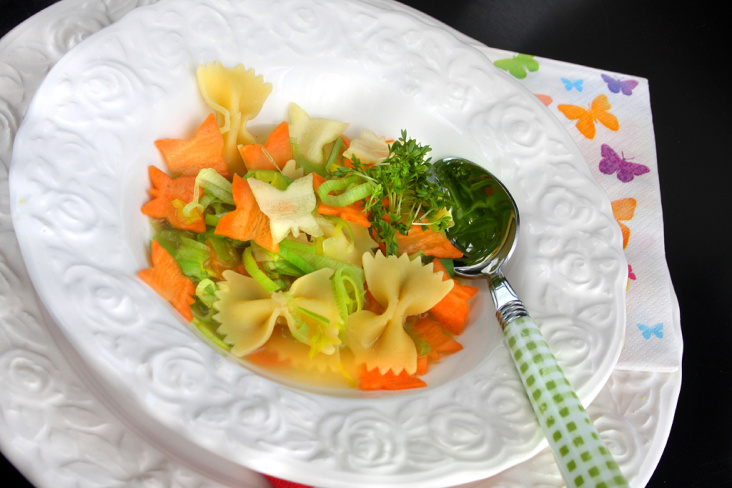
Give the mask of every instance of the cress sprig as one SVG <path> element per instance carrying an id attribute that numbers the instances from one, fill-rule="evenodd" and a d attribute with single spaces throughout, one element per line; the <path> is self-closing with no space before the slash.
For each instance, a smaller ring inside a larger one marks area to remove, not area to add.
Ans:
<path id="1" fill-rule="evenodd" d="M 389 146 L 389 154 L 383 162 L 373 165 L 368 165 L 360 162 L 357 157 L 353 157 L 351 167 L 342 167 L 332 173 L 337 178 L 353 175 L 360 176 L 373 184 L 372 194 L 364 200 L 364 211 L 368 213 L 369 219 L 378 239 L 385 244 L 386 256 L 397 253 L 397 234 L 406 235 L 414 224 L 430 226 L 433 230 L 441 231 L 448 227 L 451 220 L 449 215 L 440 214 L 440 211 L 450 206 L 446 195 L 435 182 L 430 179 L 431 171 L 431 158 L 426 156 L 431 150 L 430 146 L 423 146 L 413 139 L 408 139 L 406 131 L 402 129 L 400 138 Z"/>

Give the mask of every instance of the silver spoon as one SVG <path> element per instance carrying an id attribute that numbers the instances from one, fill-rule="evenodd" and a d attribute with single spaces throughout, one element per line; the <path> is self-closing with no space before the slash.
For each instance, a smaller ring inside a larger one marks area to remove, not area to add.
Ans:
<path id="1" fill-rule="evenodd" d="M 497 317 L 531 404 L 547 439 L 566 484 L 570 487 L 614 487 L 629 486 L 627 482 L 555 358 L 539 329 L 502 273 L 502 267 L 508 260 L 516 246 L 519 224 L 519 213 L 514 200 L 503 184 L 489 172 L 476 164 L 461 158 L 446 158 L 434 163 L 434 174 L 439 184 L 448 191 L 453 200 L 452 214 L 454 225 L 447 230 L 448 237 L 465 255 L 454 262 L 455 274 L 467 278 L 487 278 Z"/>

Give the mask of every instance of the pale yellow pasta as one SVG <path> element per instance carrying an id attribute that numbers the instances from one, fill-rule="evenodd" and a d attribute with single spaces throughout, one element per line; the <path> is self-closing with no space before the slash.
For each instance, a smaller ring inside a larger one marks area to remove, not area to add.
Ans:
<path id="1" fill-rule="evenodd" d="M 417 352 L 415 344 L 404 328 L 404 322 L 407 317 L 426 312 L 439 302 L 453 287 L 452 280 L 443 281 L 442 274 L 435 274 L 432 264 L 423 265 L 419 257 L 411 260 L 407 254 L 386 257 L 380 252 L 375 255 L 369 253 L 363 254 L 363 265 L 367 287 L 376 301 L 387 309 L 381 314 L 368 311 L 357 312 L 349 317 L 347 332 L 347 344 L 353 351 L 358 361 L 365 363 L 368 369 L 378 368 L 382 374 L 391 369 L 397 374 L 404 370 L 409 374 L 415 374 L 417 367 Z"/>
<path id="2" fill-rule="evenodd" d="M 302 157 L 309 162 L 318 165 L 322 165 L 324 161 L 323 147 L 328 144 L 336 140 L 347 128 L 349 124 L 333 120 L 321 118 L 312 118 L 300 107 L 296 103 L 291 103 L 289 112 L 290 116 L 289 133 L 291 138 L 295 140 L 298 145 Z"/>
<path id="3" fill-rule="evenodd" d="M 361 162 L 365 164 L 378 164 L 385 160 L 389 154 L 389 147 L 384 137 L 379 137 L 372 131 L 368 130 L 364 130 L 358 138 L 352 140 L 348 148 L 344 152 L 343 159 L 353 159 L 354 156 Z"/>
<path id="4" fill-rule="evenodd" d="M 292 160 L 288 161 L 285 165 L 281 170 L 282 174 L 287 177 L 293 180 L 304 177 L 304 170 L 298 167 L 296 162 L 293 158 Z"/>
<path id="5" fill-rule="evenodd" d="M 219 283 L 219 289 L 216 294 L 217 300 L 213 306 L 218 312 L 213 318 L 221 324 L 218 328 L 218 332 L 224 337 L 224 341 L 232 346 L 231 353 L 236 356 L 243 356 L 263 346 L 271 335 L 277 320 L 283 313 L 282 306 L 272 299 L 272 294 L 268 292 L 252 278 L 229 270 L 223 272 L 224 280 Z"/>
<path id="6" fill-rule="evenodd" d="M 332 354 L 337 351 L 337 347 L 341 342 L 339 336 L 341 320 L 337 307 L 331 284 L 332 269 L 324 268 L 295 279 L 288 292 L 293 298 L 294 306 L 316 314 L 326 319 L 329 323 L 324 327 L 303 313 L 302 317 L 309 327 L 309 339 L 307 343 L 314 347 L 317 351 L 326 354 Z"/>
<path id="7" fill-rule="evenodd" d="M 366 227 L 357 224 L 349 225 L 347 229 L 342 228 L 334 229 L 329 233 L 329 237 L 323 240 L 322 247 L 324 255 L 336 259 L 358 266 L 362 265 L 362 257 L 365 252 L 370 252 L 379 247 L 378 244 L 374 241 Z"/>
<path id="8" fill-rule="evenodd" d="M 264 82 L 262 75 L 256 76 L 254 69 L 247 70 L 242 64 L 232 68 L 224 67 L 219 60 L 197 67 L 197 77 L 199 89 L 204 99 L 216 114 L 219 126 L 224 138 L 224 147 L 223 154 L 233 172 L 240 172 L 244 169 L 243 161 L 238 150 L 238 145 L 255 143 L 255 139 L 249 132 L 246 127 L 247 122 L 258 115 L 272 90 L 272 84 Z"/>
<path id="9" fill-rule="evenodd" d="M 297 330 L 302 321 L 308 326 L 307 336 L 300 341 L 309 345 L 312 349 L 325 354 L 334 354 L 339 344 L 340 319 L 329 280 L 334 271 L 326 268 L 306 275 L 295 280 L 288 292 L 276 291 L 270 294 L 252 278 L 229 270 L 223 272 L 224 280 L 219 283 L 219 289 L 216 294 L 218 300 L 212 305 L 217 312 L 213 318 L 219 323 L 218 332 L 224 337 L 224 341 L 232 346 L 231 353 L 239 357 L 244 356 L 263 346 L 270 338 L 279 319 L 285 322 L 295 337 L 300 337 L 302 333 Z M 328 323 L 324 324 L 310 317 L 307 312 L 315 314 L 326 319 Z"/>

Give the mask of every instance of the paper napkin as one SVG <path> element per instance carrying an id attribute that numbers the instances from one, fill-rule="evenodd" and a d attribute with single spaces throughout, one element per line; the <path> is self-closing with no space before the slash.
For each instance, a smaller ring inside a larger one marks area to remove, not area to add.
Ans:
<path id="1" fill-rule="evenodd" d="M 681 363 L 682 339 L 678 324 L 678 307 L 665 257 L 662 211 L 653 123 L 650 103 L 649 84 L 646 79 L 493 48 L 481 48 L 494 64 L 507 72 L 538 97 L 566 128 L 583 153 L 593 175 L 610 197 L 614 215 L 623 232 L 625 253 L 629 264 L 629 277 L 626 295 L 626 330 L 625 341 L 617 367 L 621 369 L 662 372 L 677 371 Z"/>

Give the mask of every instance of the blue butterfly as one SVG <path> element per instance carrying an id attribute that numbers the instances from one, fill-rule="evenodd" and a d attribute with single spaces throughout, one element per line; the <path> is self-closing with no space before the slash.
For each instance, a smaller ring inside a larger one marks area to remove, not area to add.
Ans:
<path id="1" fill-rule="evenodd" d="M 571 91 L 573 89 L 571 88 L 576 88 L 579 92 L 583 91 L 583 80 L 581 79 L 573 81 L 563 77 L 561 79 L 564 84 L 567 91 Z"/>
<path id="2" fill-rule="evenodd" d="M 651 338 L 652 335 L 656 335 L 659 339 L 663 339 L 663 323 L 658 323 L 651 327 L 638 323 L 637 326 L 642 333 L 643 337 L 647 340 Z"/>

